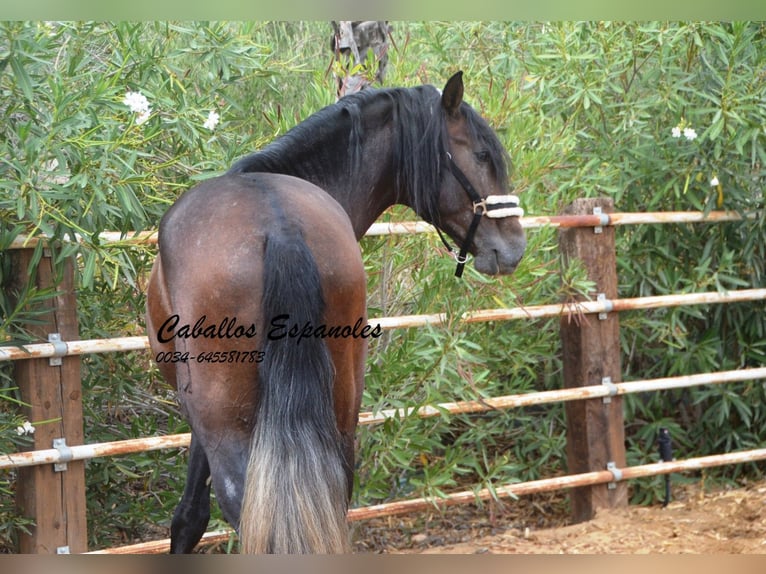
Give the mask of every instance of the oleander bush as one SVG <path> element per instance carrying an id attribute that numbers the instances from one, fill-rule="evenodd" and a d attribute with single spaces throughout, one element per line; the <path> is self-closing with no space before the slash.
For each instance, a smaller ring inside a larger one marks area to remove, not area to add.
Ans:
<path id="1" fill-rule="evenodd" d="M 756 216 L 742 223 L 632 226 L 618 230 L 618 270 L 621 297 L 764 287 L 765 234 L 763 208 L 766 150 L 766 25 L 759 23 L 606 23 L 394 22 L 386 85 L 442 84 L 457 68 L 465 71 L 466 99 L 486 117 L 508 149 L 514 163 L 513 183 L 528 214 L 555 214 L 577 197 L 611 196 L 619 211 L 732 210 Z M 153 230 L 167 207 L 191 184 L 224 171 L 237 158 L 265 144 L 335 98 L 329 22 L 143 22 L 139 23 L 1 22 L 0 29 L 0 268 L 4 284 L 10 269 L 5 249 L 18 235 L 51 236 L 55 260 L 76 256 L 81 339 L 143 333 L 144 285 L 154 249 L 99 241 L 99 232 Z M 363 239 L 362 247 L 368 275 L 370 317 L 447 311 L 448 326 L 388 331 L 371 346 L 363 410 L 393 408 L 560 388 L 561 365 L 557 320 L 464 325 L 457 320 L 465 310 L 549 303 L 592 291 L 580 268 L 561 269 L 554 229 L 529 230 L 527 256 L 513 277 L 487 278 L 468 268 L 463 280 L 453 278 L 454 265 L 431 235 Z M 360 430 L 355 505 L 526 480 L 565 473 L 565 423 L 562 405 L 463 416 L 403 417 Z M 629 312 L 621 315 L 624 380 L 766 365 L 764 302 Z M 766 414 L 764 381 L 627 397 L 625 404 L 629 464 L 657 460 L 655 440 L 658 427 L 670 428 L 679 459 L 763 445 Z M 89 542 L 93 548 L 164 536 L 185 479 L 185 453 L 168 451 L 90 461 L 87 466 Z M 187 426 L 147 353 L 93 355 L 83 359 L 86 441 L 93 442 L 187 431 Z M 0 369 L 0 452 L 16 452 L 28 439 L 10 366 Z M 21 293 L 2 293 L 2 344 L 22 343 L 35 314 L 22 310 L 52 295 L 29 288 Z M 13 512 L 14 473 L 0 474 L 0 548 L 12 550 L 15 535 L 29 523 Z M 709 471 L 719 481 L 761 477 L 764 467 L 754 463 Z M 660 482 L 648 479 L 631 483 L 634 502 L 655 501 Z M 383 216 L 389 219 L 413 219 L 410 211 L 398 207 Z"/>

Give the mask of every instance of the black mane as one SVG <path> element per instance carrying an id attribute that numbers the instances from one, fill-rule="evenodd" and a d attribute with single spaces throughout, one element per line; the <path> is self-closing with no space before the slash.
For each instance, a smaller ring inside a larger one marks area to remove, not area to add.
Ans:
<path id="1" fill-rule="evenodd" d="M 379 113 L 389 115 L 394 132 L 392 153 L 397 202 L 408 204 L 426 221 L 439 224 L 438 196 L 448 151 L 445 113 L 441 106 L 439 92 L 433 86 L 420 86 L 413 88 L 369 89 L 347 96 L 315 113 L 261 150 L 238 160 L 228 173 L 268 172 L 292 175 L 311 181 L 335 197 L 351 193 L 361 175 L 365 134 L 362 127 L 364 114 Z M 467 122 L 471 135 L 490 156 L 498 181 L 506 182 L 508 172 L 508 156 L 494 132 L 474 109 L 463 102 L 460 109 Z M 388 118 L 376 125 L 389 124 Z"/>

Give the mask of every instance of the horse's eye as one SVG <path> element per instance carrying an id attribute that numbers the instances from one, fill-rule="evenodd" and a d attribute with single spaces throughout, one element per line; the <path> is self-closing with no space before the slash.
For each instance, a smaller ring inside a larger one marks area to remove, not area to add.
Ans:
<path id="1" fill-rule="evenodd" d="M 484 150 L 484 151 L 477 152 L 476 151 L 475 156 L 478 161 L 482 163 L 486 163 L 489 162 L 490 158 L 490 154 L 488 151 Z"/>

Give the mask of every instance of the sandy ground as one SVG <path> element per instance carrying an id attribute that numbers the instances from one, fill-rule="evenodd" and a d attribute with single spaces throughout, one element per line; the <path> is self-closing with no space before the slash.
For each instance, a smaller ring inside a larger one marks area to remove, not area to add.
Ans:
<path id="1" fill-rule="evenodd" d="M 617 510 L 601 511 L 588 523 L 568 524 L 565 493 L 509 502 L 501 509 L 452 508 L 442 515 L 389 518 L 358 525 L 355 534 L 356 552 L 447 554 L 712 554 L 766 554 L 766 480 L 740 489 L 705 491 L 696 484 L 674 493 L 675 499 L 664 509 L 660 505 L 645 507 L 634 506 Z"/>

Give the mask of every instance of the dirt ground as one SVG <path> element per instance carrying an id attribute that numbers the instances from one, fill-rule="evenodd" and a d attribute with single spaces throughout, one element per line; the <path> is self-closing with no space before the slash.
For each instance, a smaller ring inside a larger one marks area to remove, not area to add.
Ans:
<path id="1" fill-rule="evenodd" d="M 665 509 L 659 505 L 646 507 L 632 506 L 624 509 L 599 512 L 594 519 L 586 523 L 569 524 L 565 493 L 524 498 L 506 503 L 503 509 L 491 508 L 455 507 L 440 515 L 388 518 L 357 525 L 355 535 L 357 552 L 444 554 L 698 554 L 766 554 L 766 480 L 738 489 L 705 491 L 698 484 L 674 489 L 674 499 Z"/>

